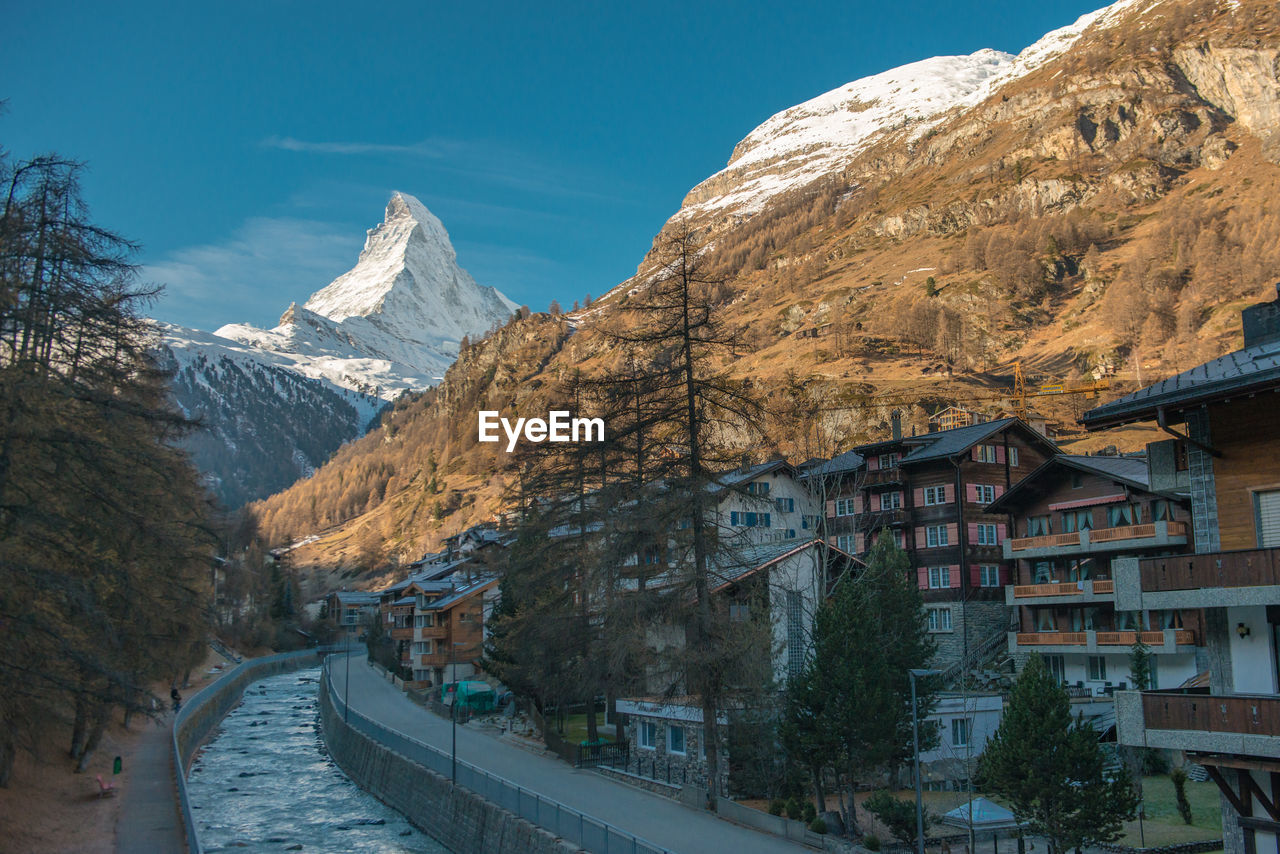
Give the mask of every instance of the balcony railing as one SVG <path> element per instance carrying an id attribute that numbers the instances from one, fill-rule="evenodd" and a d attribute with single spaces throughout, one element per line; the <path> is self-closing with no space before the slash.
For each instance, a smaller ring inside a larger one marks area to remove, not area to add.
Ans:
<path id="1" fill-rule="evenodd" d="M 1144 644 L 1151 646 L 1163 646 L 1165 642 L 1165 631 L 1090 631 L 1069 632 L 1047 631 L 1025 633 L 1021 632 L 1016 635 L 1017 644 L 1031 646 L 1042 645 L 1089 646 L 1089 634 L 1094 634 L 1093 646 L 1133 646 L 1140 636 Z M 1174 641 L 1176 645 L 1194 645 L 1195 640 L 1193 631 L 1185 629 L 1177 629 L 1174 633 Z"/>
<path id="2" fill-rule="evenodd" d="M 390 635 L 393 640 L 412 640 L 414 636 L 414 629 L 411 627 L 393 627 L 390 631 Z"/>
<path id="3" fill-rule="evenodd" d="M 433 639 L 443 639 L 447 637 L 448 630 L 448 626 L 423 626 L 415 629 L 416 636 L 422 640 Z"/>
<path id="4" fill-rule="evenodd" d="M 1280 585 L 1280 549 L 1268 548 L 1189 555 L 1141 560 L 1139 566 L 1142 591 L 1148 592 Z"/>
<path id="5" fill-rule="evenodd" d="M 1018 585 L 1014 587 L 1014 598 L 1028 598 L 1058 596 L 1068 596 L 1079 595 L 1086 591 L 1076 582 L 1055 582 L 1029 585 Z M 1098 586 L 1099 582 L 1095 581 L 1092 588 L 1094 592 L 1098 592 Z"/>
<path id="6" fill-rule="evenodd" d="M 1095 594 L 1110 594 L 1114 592 L 1114 581 L 1110 579 L 1097 579 L 1093 581 L 1092 587 Z"/>
<path id="7" fill-rule="evenodd" d="M 905 524 L 908 518 L 906 509 L 899 508 L 887 510 L 870 510 L 857 516 L 857 526 L 859 530 L 874 530 L 885 526 Z"/>
<path id="8" fill-rule="evenodd" d="M 902 475 L 900 467 L 892 467 L 890 468 L 871 470 L 866 472 L 864 483 L 867 486 L 874 486 L 886 484 L 894 484 L 902 482 Z"/>
<path id="9" fill-rule="evenodd" d="M 1250 735 L 1280 736 L 1280 697 L 1247 695 L 1198 695 L 1146 692 L 1142 695 L 1144 722 L 1146 729 L 1165 730 L 1189 730 Z"/>
<path id="10" fill-rule="evenodd" d="M 1187 538 L 1188 528 L 1186 522 L 1172 521 L 1163 521 L 1144 524 L 1122 526 L 1032 537 L 1016 538 L 1008 541 L 1010 551 L 1078 546 L 1088 547 L 1095 544 L 1121 542 L 1140 539 L 1169 538 Z"/>

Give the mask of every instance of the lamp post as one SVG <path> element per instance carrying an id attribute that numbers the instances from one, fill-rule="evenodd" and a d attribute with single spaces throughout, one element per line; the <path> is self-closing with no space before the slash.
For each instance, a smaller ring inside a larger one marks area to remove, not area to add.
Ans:
<path id="1" fill-rule="evenodd" d="M 917 677 L 925 677 L 940 674 L 940 671 L 929 669 L 908 669 L 911 694 L 912 728 L 913 742 L 913 771 L 916 805 L 917 845 L 917 854 L 924 854 L 924 838 L 920 757 L 918 730 L 917 700 L 916 681 Z M 972 822 L 972 814 L 969 821 Z"/>

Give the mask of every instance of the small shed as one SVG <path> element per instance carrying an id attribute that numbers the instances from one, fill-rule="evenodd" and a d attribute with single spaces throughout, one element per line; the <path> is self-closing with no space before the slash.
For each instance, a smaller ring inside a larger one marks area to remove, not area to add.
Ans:
<path id="1" fill-rule="evenodd" d="M 458 708 L 478 713 L 492 711 L 496 705 L 496 694 L 492 687 L 485 682 L 477 681 L 463 681 L 455 683 L 447 683 L 441 687 L 440 701 L 449 705 L 452 701 L 456 690 Z"/>

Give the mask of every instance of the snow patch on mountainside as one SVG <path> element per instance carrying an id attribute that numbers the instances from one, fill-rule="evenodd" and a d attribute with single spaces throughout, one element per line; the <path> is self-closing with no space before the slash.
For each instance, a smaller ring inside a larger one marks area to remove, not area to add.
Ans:
<path id="1" fill-rule="evenodd" d="M 726 167 L 690 191 L 676 219 L 719 213 L 749 215 L 759 211 L 770 197 L 834 173 L 885 134 L 905 129 L 908 140 L 917 139 L 953 111 L 977 105 L 1004 86 L 1069 50 L 1090 26 L 1110 26 L 1143 0 L 1123 0 L 1081 17 L 1072 24 L 1050 32 L 1016 56 L 987 48 L 966 56 L 933 57 L 852 82 L 770 117 L 737 145 Z"/>

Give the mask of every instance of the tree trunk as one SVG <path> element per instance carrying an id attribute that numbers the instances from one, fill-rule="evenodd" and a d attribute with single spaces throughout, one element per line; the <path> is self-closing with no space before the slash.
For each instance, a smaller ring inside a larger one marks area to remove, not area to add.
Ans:
<path id="1" fill-rule="evenodd" d="M 90 760 L 100 743 L 110 718 L 111 706 L 105 703 L 100 703 L 95 707 L 92 719 L 92 726 L 86 743 L 75 770 L 79 774 L 86 769 Z"/>
<path id="2" fill-rule="evenodd" d="M 82 695 L 77 695 L 75 700 L 74 719 L 69 754 L 72 759 L 80 759 L 84 749 L 88 725 L 88 700 Z"/>
<path id="3" fill-rule="evenodd" d="M 597 719 L 597 711 L 594 693 L 587 700 L 586 722 L 587 724 L 587 740 L 592 743 L 598 741 L 599 737 Z"/>
<path id="4" fill-rule="evenodd" d="M 826 803 L 825 792 L 823 782 L 823 773 L 820 765 L 814 764 L 810 769 L 813 780 L 814 789 L 817 805 L 817 812 L 820 814 L 826 812 Z"/>
<path id="5" fill-rule="evenodd" d="M 7 788 L 12 777 L 13 768 L 16 755 L 16 750 L 11 727 L 8 721 L 4 721 L 0 729 L 0 788 Z"/>

